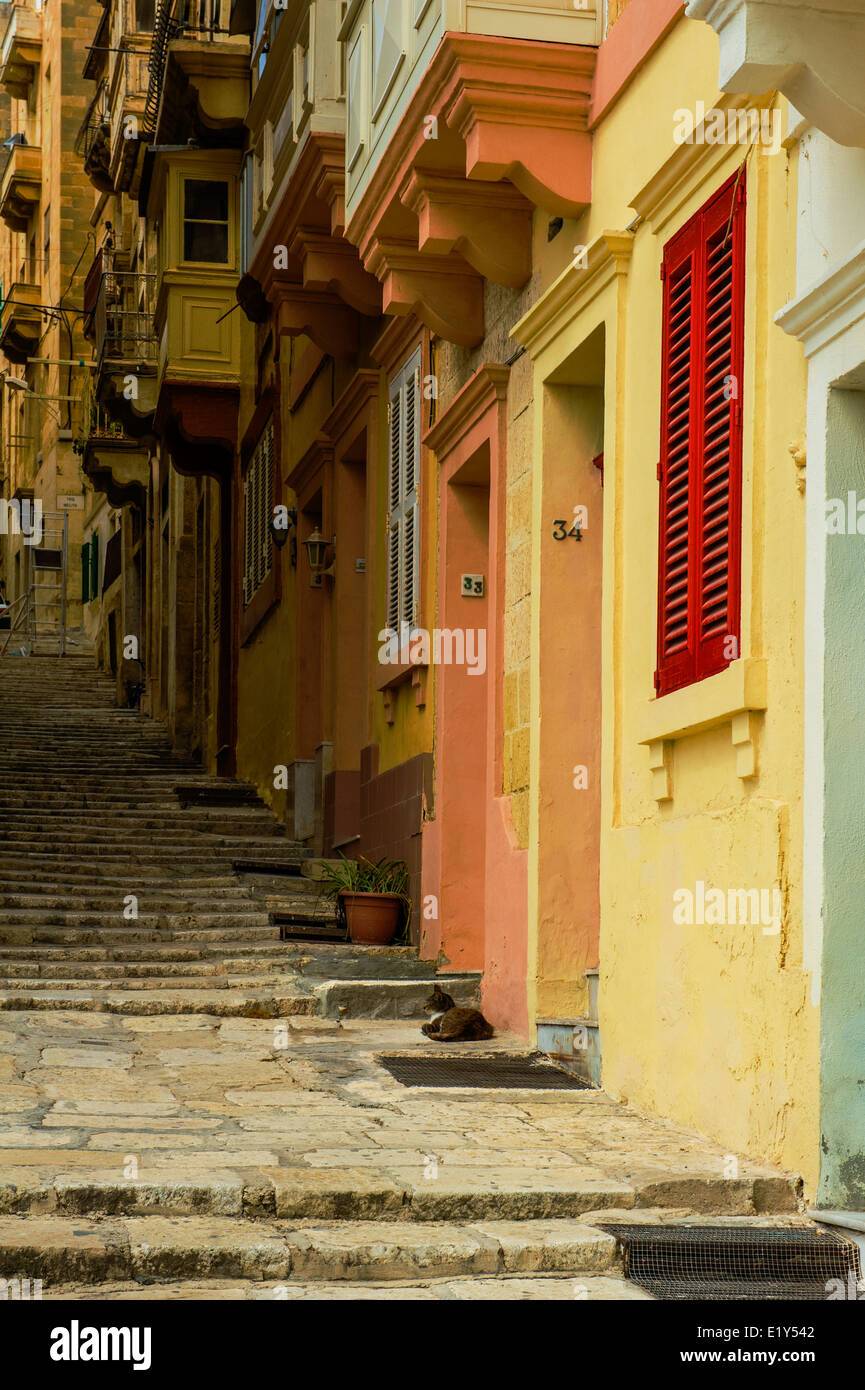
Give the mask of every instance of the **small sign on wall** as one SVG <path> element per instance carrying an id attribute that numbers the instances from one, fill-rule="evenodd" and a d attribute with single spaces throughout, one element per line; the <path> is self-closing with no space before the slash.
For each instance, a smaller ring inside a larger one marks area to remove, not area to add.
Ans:
<path id="1" fill-rule="evenodd" d="M 84 499 L 82 496 L 68 495 L 58 495 L 57 502 L 58 508 L 63 511 L 84 510 Z"/>
<path id="2" fill-rule="evenodd" d="M 469 597 L 483 597 L 485 585 L 485 577 L 481 574 L 463 574 L 461 577 L 461 595 Z"/>

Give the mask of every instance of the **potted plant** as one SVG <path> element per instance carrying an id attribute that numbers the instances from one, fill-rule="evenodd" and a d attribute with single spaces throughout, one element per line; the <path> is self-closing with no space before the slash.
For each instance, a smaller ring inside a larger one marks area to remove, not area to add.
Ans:
<path id="1" fill-rule="evenodd" d="M 322 878 L 326 892 L 335 897 L 345 914 L 350 941 L 355 944 L 388 945 L 392 943 L 401 925 L 406 926 L 410 918 L 411 901 L 408 895 L 408 868 L 405 862 L 382 859 L 374 863 L 363 857 L 354 860 L 340 854 L 340 864 L 322 866 Z"/>

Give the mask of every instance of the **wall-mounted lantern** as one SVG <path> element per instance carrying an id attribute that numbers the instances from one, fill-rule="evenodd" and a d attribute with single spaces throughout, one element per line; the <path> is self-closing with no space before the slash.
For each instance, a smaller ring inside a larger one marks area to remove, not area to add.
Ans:
<path id="1" fill-rule="evenodd" d="M 280 550 L 284 547 L 289 537 L 289 527 L 292 528 L 290 555 L 291 564 L 296 567 L 297 559 L 297 508 L 293 506 L 286 508 L 277 508 L 271 518 L 269 529 L 273 544 Z M 280 524 L 281 518 L 276 513 L 284 511 L 287 524 Z"/>
<path id="2" fill-rule="evenodd" d="M 323 577 L 334 577 L 334 559 L 332 555 L 329 567 L 327 565 L 327 551 L 335 546 L 335 538 L 329 543 L 316 526 L 311 535 L 303 543 L 306 552 L 310 570 L 310 581 L 311 587 L 320 587 Z"/>

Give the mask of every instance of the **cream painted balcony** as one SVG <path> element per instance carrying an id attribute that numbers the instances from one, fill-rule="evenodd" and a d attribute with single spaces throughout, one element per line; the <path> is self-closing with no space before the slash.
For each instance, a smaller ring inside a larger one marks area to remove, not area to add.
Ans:
<path id="1" fill-rule="evenodd" d="M 362 267 L 356 248 L 344 239 L 345 152 L 343 75 L 340 61 L 339 24 L 348 0 L 301 0 L 284 10 L 265 9 L 253 42 L 254 95 L 247 118 L 251 151 L 244 209 L 250 236 L 248 263 L 236 294 L 248 317 L 258 322 L 273 317 L 279 335 L 307 335 L 330 355 L 343 356 L 358 349 L 358 315 L 377 316 L 381 310 L 381 290 L 375 278 Z"/>
<path id="2" fill-rule="evenodd" d="M 79 408 L 81 417 L 72 450 L 82 457 L 82 469 L 96 491 L 104 493 L 113 507 L 120 507 L 129 504 L 145 507 L 150 473 L 149 449 L 138 440 L 126 434 L 122 426 L 96 400 L 91 383 L 88 378 L 83 384 Z"/>
<path id="3" fill-rule="evenodd" d="M 42 11 L 23 4 L 12 4 L 0 51 L 0 84 L 10 97 L 20 100 L 26 100 L 35 72 L 39 65 L 42 42 Z"/>
<path id="4" fill-rule="evenodd" d="M 602 38 L 602 0 L 588 0 L 585 8 L 577 7 L 572 0 L 524 0 L 518 5 L 504 4 L 499 0 L 391 0 L 352 0 L 340 32 L 345 45 L 347 100 L 347 215 L 350 222 L 381 156 L 390 143 L 445 34 L 468 34 L 506 40 L 527 40 L 536 44 L 597 46 Z M 500 126 L 510 126 L 517 159 L 525 142 L 519 135 L 521 116 L 532 114 L 522 93 L 508 90 L 508 58 L 502 49 L 490 59 L 499 60 L 498 72 L 491 70 L 502 82 L 494 112 Z"/>

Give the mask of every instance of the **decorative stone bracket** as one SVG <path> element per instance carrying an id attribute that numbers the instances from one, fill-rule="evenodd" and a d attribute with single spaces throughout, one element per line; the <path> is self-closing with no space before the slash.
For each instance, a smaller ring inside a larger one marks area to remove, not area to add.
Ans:
<path id="1" fill-rule="evenodd" d="M 382 283 L 384 311 L 399 315 L 414 313 L 418 319 L 448 341 L 469 347 L 476 346 L 484 337 L 483 282 L 457 255 L 446 258 L 424 256 L 407 240 L 376 240 L 369 256 L 368 265 Z"/>
<path id="2" fill-rule="evenodd" d="M 383 696 L 385 719 L 389 726 L 394 723 L 398 688 L 410 682 L 415 692 L 415 704 L 419 709 L 426 705 L 428 666 L 422 663 L 408 662 L 399 665 L 387 666 L 383 668 L 384 673 L 379 679 L 377 687 Z"/>
<path id="3" fill-rule="evenodd" d="M 783 5 L 772 0 L 686 0 L 686 14 L 690 19 L 706 21 L 716 32 L 720 42 L 719 85 L 728 92 L 755 92 L 779 89 L 809 121 L 841 145 L 865 147 L 865 82 L 863 78 L 863 54 L 865 50 L 865 0 L 850 0 L 843 5 L 834 0 L 787 0 Z"/>
<path id="4" fill-rule="evenodd" d="M 120 508 L 129 504 L 145 509 L 150 472 L 149 454 L 135 442 L 119 440 L 88 440 L 83 461 L 83 470 L 96 491 L 104 493 L 112 507 Z"/>
<path id="5" fill-rule="evenodd" d="M 349 357 L 357 352 L 358 342 L 357 314 L 337 295 L 327 291 L 307 289 L 304 285 L 280 283 L 275 292 L 275 319 L 277 336 L 307 336 L 323 351 L 336 358 Z"/>
<path id="6" fill-rule="evenodd" d="M 447 78 L 449 90 L 439 109 L 446 122 L 458 130 L 466 149 L 466 178 L 487 181 L 509 180 L 533 203 L 554 214 L 573 217 L 581 215 L 590 200 L 591 168 L 591 138 L 587 126 L 596 55 L 594 47 L 485 38 L 481 42 L 473 35 L 448 35 L 445 41 L 453 67 Z"/>
<path id="7" fill-rule="evenodd" d="M 381 311 L 381 289 L 374 276 L 365 271 L 353 246 L 343 240 L 334 238 L 309 227 L 298 227 L 289 247 L 290 255 L 301 263 L 304 290 L 334 293 L 349 306 L 358 312 L 368 316 L 378 316 Z"/>
<path id="8" fill-rule="evenodd" d="M 673 798 L 673 745 L 676 740 L 729 723 L 731 727 L 731 741 L 736 753 L 736 773 L 743 780 L 754 778 L 758 773 L 757 738 L 760 717 L 767 707 L 766 688 L 766 661 L 748 658 L 734 662 L 719 674 L 649 702 L 643 717 L 643 735 L 639 741 L 648 747 L 654 799 L 660 803 Z"/>
<path id="9" fill-rule="evenodd" d="M 469 182 L 461 178 L 421 171 L 411 171 L 400 192 L 401 201 L 418 217 L 418 248 L 421 253 L 448 256 L 455 252 L 462 256 L 475 271 L 496 283 L 519 289 L 531 275 L 532 206 L 522 195 L 508 183 L 485 184 Z"/>

